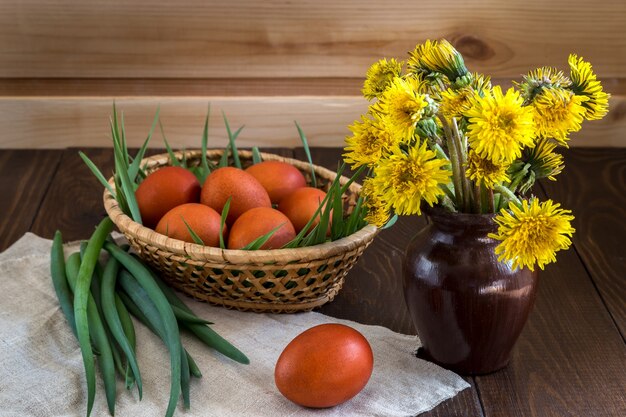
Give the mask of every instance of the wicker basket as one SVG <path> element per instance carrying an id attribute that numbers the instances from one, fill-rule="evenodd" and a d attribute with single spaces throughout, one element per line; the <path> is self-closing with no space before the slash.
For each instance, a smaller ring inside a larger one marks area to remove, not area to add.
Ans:
<path id="1" fill-rule="evenodd" d="M 195 244 L 169 238 L 135 222 L 121 211 L 112 195 L 105 190 L 104 203 L 107 213 L 142 259 L 159 271 L 168 284 L 196 299 L 229 308 L 259 312 L 287 313 L 310 310 L 332 300 L 343 285 L 344 277 L 376 235 L 378 229 L 369 225 L 349 236 L 335 241 L 305 248 L 246 251 L 222 249 Z M 310 182 L 310 164 L 272 154 L 261 153 L 263 160 L 274 160 L 286 162 L 297 167 Z M 147 158 L 142 161 L 147 173 L 170 164 L 169 155 L 163 154 Z M 336 173 L 322 167 L 314 166 L 318 187 L 327 190 Z M 348 210 L 353 208 L 361 186 L 353 182 L 343 199 Z M 187 160 L 190 164 L 199 163 L 201 151 L 186 151 Z M 239 151 L 240 160 L 244 166 L 252 164 L 252 152 Z M 210 150 L 207 154 L 210 160 L 217 162 L 222 154 L 223 150 Z M 344 184 L 348 179 L 342 176 L 340 183 Z M 179 151 L 177 158 L 183 157 Z"/>

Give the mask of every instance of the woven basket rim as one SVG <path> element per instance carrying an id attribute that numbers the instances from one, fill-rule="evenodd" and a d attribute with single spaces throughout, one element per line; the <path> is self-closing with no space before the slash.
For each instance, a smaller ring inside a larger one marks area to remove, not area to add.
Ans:
<path id="1" fill-rule="evenodd" d="M 275 263 L 280 264 L 296 262 L 306 262 L 329 257 L 351 250 L 373 239 L 380 230 L 372 225 L 367 225 L 353 234 L 332 242 L 328 242 L 312 246 L 296 248 L 246 251 L 205 246 L 173 239 L 159 233 L 136 222 L 123 213 L 113 195 L 105 188 L 103 195 L 105 209 L 110 218 L 122 232 L 162 250 L 197 261 L 206 261 L 233 264 L 262 264 Z M 310 163 L 269 153 L 261 152 L 262 160 L 274 160 L 286 162 L 308 172 L 310 168 Z M 142 159 L 141 165 L 150 168 L 171 163 L 168 153 L 164 153 Z M 313 169 L 317 175 L 330 179 L 334 179 L 337 173 L 323 167 L 313 164 Z M 198 158 L 202 154 L 201 150 L 183 151 L 188 159 Z M 252 158 L 252 152 L 244 150 L 239 150 L 238 155 L 244 158 Z M 223 154 L 223 149 L 212 149 L 207 151 L 207 156 Z M 349 186 L 351 191 L 358 192 L 361 186 L 355 182 Z M 349 179 L 344 176 L 340 176 L 340 183 L 345 184 Z M 174 153 L 177 159 L 182 157 L 183 150 Z M 113 176 L 108 183 L 115 189 Z"/>

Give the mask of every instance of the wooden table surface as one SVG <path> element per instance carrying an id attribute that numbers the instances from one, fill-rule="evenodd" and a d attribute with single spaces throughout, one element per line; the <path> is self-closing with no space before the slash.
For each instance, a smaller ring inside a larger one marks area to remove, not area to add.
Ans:
<path id="1" fill-rule="evenodd" d="M 550 197 L 573 211 L 576 217 L 574 247 L 558 255 L 558 263 L 549 265 L 540 274 L 539 294 L 534 309 L 513 353 L 511 363 L 505 370 L 486 376 L 466 377 L 471 387 L 423 416 L 524 416 L 566 416 L 577 417 L 626 416 L 626 149 L 572 149 L 565 152 L 566 168 L 556 182 L 542 182 L 534 191 L 541 197 Z M 97 223 L 105 214 L 101 201 L 102 189 L 79 158 L 77 149 L 60 150 L 0 150 L 0 252 L 28 231 L 50 239 L 56 229 L 62 229 L 66 241 L 87 238 Z M 344 288 L 333 302 L 320 309 L 325 314 L 371 324 L 383 325 L 395 331 L 415 334 L 403 300 L 400 268 L 403 251 L 412 236 L 425 225 L 424 218 L 404 217 L 392 228 L 381 233 L 347 277 Z M 341 149 L 318 148 L 313 150 L 314 162 L 335 169 Z M 105 173 L 112 171 L 113 157 L 111 149 L 86 149 L 87 153 Z M 276 149 L 271 151 L 303 159 L 302 149 Z"/>

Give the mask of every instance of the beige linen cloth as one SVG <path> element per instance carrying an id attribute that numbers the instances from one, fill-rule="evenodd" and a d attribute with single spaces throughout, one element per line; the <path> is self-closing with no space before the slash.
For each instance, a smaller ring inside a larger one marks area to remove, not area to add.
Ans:
<path id="1" fill-rule="evenodd" d="M 191 409 L 185 411 L 180 401 L 176 416 L 272 416 L 411 416 L 428 410 L 469 386 L 462 378 L 431 363 L 416 358 L 412 355 L 420 343 L 416 337 L 395 333 L 383 327 L 364 325 L 332 318 L 315 312 L 290 315 L 244 313 L 211 306 L 185 298 L 188 304 L 198 315 L 215 323 L 213 328 L 248 355 L 252 363 L 246 367 L 218 355 L 187 334 L 183 334 L 183 342 L 203 373 L 203 378 L 191 380 Z M 58 305 L 49 274 L 49 254 L 51 241 L 27 234 L 0 255 L 0 417 L 33 416 L 84 416 L 86 409 L 86 387 L 80 349 Z M 372 377 L 364 390 L 350 401 L 331 409 L 313 410 L 300 407 L 283 398 L 275 386 L 273 376 L 275 363 L 282 350 L 296 335 L 313 326 L 330 322 L 347 324 L 359 330 L 369 341 L 374 353 L 375 363 Z M 169 359 L 166 349 L 159 339 L 135 320 L 139 368 L 142 374 L 144 393 L 143 400 L 139 401 L 136 389 L 127 392 L 120 379 L 117 392 L 116 417 L 164 416 L 169 396 Z M 93 416 L 108 416 L 102 381 L 99 374 Z M 76 246 L 66 247 L 66 253 L 76 250 Z"/>

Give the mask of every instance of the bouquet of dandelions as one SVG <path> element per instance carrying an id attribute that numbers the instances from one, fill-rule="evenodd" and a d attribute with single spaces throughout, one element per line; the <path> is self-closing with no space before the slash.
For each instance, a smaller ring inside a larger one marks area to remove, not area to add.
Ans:
<path id="1" fill-rule="evenodd" d="M 555 261 L 555 253 L 570 246 L 573 232 L 571 212 L 550 200 L 540 202 L 538 198 L 528 194 L 536 180 L 543 178 L 553 179 L 563 170 L 563 157 L 556 151 L 558 146 L 567 147 L 569 133 L 580 130 L 583 120 L 601 119 L 608 112 L 608 98 L 589 63 L 575 55 L 569 55 L 570 76 L 552 67 L 542 67 L 531 72 L 504 93 L 499 86 L 492 86 L 487 76 L 469 72 L 460 53 L 446 40 L 425 42 L 414 49 L 405 63 L 394 59 L 377 61 L 368 71 L 363 90 L 364 97 L 373 101 L 366 114 L 349 127 L 353 135 L 347 137 L 344 158 L 356 169 L 367 170 L 362 192 L 369 222 L 380 227 L 395 221 L 397 215 L 421 214 L 421 204 L 439 205 L 452 212 L 469 213 L 497 213 L 493 219 L 499 228 L 488 236 L 501 242 L 495 248 L 500 261 L 511 262 L 513 268 L 540 266 Z"/>

